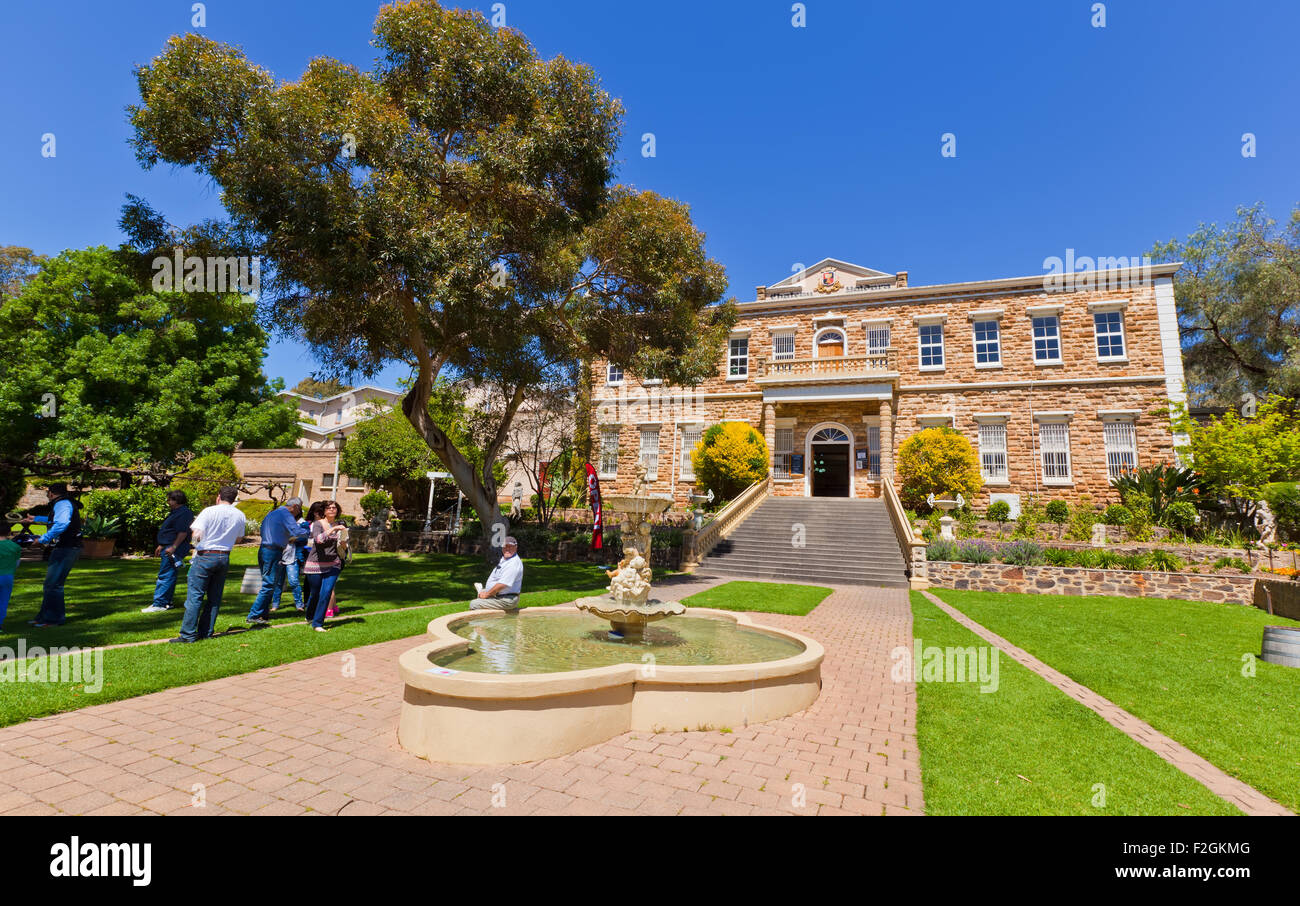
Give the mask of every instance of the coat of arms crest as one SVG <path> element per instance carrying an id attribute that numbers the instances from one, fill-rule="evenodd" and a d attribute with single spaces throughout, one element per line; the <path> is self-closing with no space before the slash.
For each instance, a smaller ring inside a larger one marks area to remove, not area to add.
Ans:
<path id="1" fill-rule="evenodd" d="M 828 293 L 837 292 L 842 289 L 842 284 L 837 280 L 834 268 L 826 268 L 821 272 L 818 286 L 816 287 L 816 291 L 820 293 Z"/>

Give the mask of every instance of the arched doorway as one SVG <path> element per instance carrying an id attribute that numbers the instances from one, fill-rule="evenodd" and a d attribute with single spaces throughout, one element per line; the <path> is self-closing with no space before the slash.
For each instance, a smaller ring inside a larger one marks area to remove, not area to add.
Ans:
<path id="1" fill-rule="evenodd" d="M 833 422 L 817 426 L 808 432 L 806 442 L 806 455 L 808 464 L 807 493 L 815 497 L 853 497 L 853 465 L 854 449 L 853 435 L 843 426 Z"/>

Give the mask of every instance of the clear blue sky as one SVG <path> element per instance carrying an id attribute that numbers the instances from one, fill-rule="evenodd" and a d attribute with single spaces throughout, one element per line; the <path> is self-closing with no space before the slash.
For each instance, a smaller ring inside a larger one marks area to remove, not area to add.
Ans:
<path id="1" fill-rule="evenodd" d="M 506 0 L 507 25 L 521 29 L 546 56 L 561 54 L 591 64 L 627 108 L 620 180 L 686 201 L 708 236 L 708 251 L 726 266 L 737 299 L 827 255 L 909 275 L 913 285 L 1039 273 L 1047 255 L 1141 255 L 1157 240 L 1185 236 L 1201 221 L 1228 221 L 1237 205 L 1262 200 L 1279 220 L 1300 200 L 1300 76 L 1295 53 L 1300 3 L 1256 0 L 1115 0 L 1106 4 L 1106 28 L 1092 28 L 1092 0 L 845 2 L 806 0 L 806 28 L 792 27 L 791 1 Z M 0 244 L 27 245 L 43 253 L 123 240 L 116 224 L 125 192 L 143 196 L 178 224 L 222 215 L 215 188 L 189 171 L 141 170 L 130 151 L 124 108 L 138 99 L 131 69 L 158 54 L 170 34 L 190 30 L 190 0 L 105 3 L 100 0 L 52 0 L 0 8 L 0 75 L 6 88 L 0 154 Z M 209 0 L 204 35 L 236 44 L 282 79 L 296 78 L 313 55 L 334 56 L 368 69 L 375 53 L 368 43 L 377 3 L 366 0 Z M 265 370 L 291 384 L 315 367 L 305 346 L 277 338 Z M 957 158 L 940 156 L 941 135 L 955 133 Z M 56 134 L 57 157 L 41 157 L 41 135 Z M 655 133 L 657 156 L 641 157 L 641 135 Z M 1257 135 L 1257 157 L 1240 154 L 1245 131 Z M 491 3 L 462 4 L 490 13 Z"/>

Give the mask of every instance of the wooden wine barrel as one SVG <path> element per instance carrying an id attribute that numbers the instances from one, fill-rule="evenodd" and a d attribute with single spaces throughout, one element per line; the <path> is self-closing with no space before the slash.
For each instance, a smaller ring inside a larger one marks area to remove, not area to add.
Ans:
<path id="1" fill-rule="evenodd" d="M 1267 626 L 1264 630 L 1261 655 L 1262 659 L 1268 662 L 1285 666 L 1300 667 L 1300 629 L 1276 626 Z"/>

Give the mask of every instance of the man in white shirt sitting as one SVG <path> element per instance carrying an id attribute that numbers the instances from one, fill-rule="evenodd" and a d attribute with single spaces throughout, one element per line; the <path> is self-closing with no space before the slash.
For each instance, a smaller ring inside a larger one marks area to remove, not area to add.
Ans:
<path id="1" fill-rule="evenodd" d="M 190 643 L 213 636 L 229 565 L 229 557 L 234 545 L 247 529 L 245 515 L 234 506 L 238 488 L 228 486 L 220 489 L 216 505 L 202 509 L 190 528 L 194 551 L 188 576 L 184 618 L 179 637 L 170 640 L 175 643 Z"/>
<path id="2" fill-rule="evenodd" d="M 518 611 L 523 572 L 522 560 L 517 555 L 517 543 L 514 537 L 505 537 L 503 545 L 503 556 L 489 576 L 485 585 L 475 585 L 478 592 L 477 599 L 471 603 L 471 610 L 487 609 L 509 611 Z"/>

